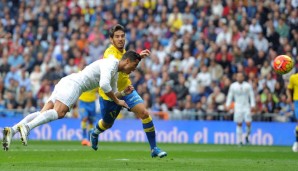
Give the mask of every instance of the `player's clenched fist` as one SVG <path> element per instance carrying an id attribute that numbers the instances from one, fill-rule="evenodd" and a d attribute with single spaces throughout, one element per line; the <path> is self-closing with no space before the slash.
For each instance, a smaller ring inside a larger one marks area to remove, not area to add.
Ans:
<path id="1" fill-rule="evenodd" d="M 144 58 L 150 55 L 152 53 L 147 49 L 146 49 L 140 52 L 141 59 L 142 58 Z"/>

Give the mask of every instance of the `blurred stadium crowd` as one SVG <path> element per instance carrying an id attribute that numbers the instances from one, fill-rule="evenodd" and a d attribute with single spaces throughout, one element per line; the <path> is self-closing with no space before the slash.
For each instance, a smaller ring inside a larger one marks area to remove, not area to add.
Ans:
<path id="1" fill-rule="evenodd" d="M 126 49 L 132 49 L 138 51 L 149 48 L 153 54 L 140 63 L 138 71 L 132 74 L 133 85 L 142 97 L 151 112 L 162 119 L 230 120 L 233 109 L 232 105 L 229 111 L 224 111 L 224 105 L 229 86 L 235 79 L 235 73 L 240 71 L 245 73 L 248 82 L 253 85 L 257 104 L 257 111 L 254 116 L 254 120 L 281 121 L 292 121 L 292 105 L 286 98 L 287 74 L 282 77 L 273 72 L 271 66 L 271 60 L 279 54 L 285 54 L 293 57 L 296 61 L 298 46 L 298 0 L 148 0 L 0 0 L 0 115 L 6 117 L 15 116 L 16 110 L 22 113 L 32 112 L 40 109 L 50 95 L 56 82 L 62 77 L 73 72 L 77 72 L 86 65 L 101 57 L 105 49 L 109 44 L 108 29 L 118 23 L 126 27 Z"/>

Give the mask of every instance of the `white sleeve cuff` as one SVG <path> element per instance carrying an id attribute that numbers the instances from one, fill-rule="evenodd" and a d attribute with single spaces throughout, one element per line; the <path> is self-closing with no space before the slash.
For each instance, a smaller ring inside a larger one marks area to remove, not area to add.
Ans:
<path id="1" fill-rule="evenodd" d="M 112 88 L 109 83 L 104 83 L 106 84 L 100 85 L 100 86 L 104 92 L 104 93 L 108 93 L 108 92 L 112 91 Z"/>

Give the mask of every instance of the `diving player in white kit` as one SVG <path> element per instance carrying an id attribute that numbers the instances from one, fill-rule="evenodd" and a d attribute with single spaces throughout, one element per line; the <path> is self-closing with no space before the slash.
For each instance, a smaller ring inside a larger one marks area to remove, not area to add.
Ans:
<path id="1" fill-rule="evenodd" d="M 252 86 L 248 83 L 249 82 L 244 81 L 244 74 L 239 72 L 236 77 L 236 82 L 232 83 L 229 89 L 229 90 L 226 103 L 226 108 L 228 108 L 233 100 L 235 104 L 234 107 L 234 120 L 237 124 L 236 131 L 238 144 L 241 145 L 243 144 L 242 139 L 242 124 L 244 120 L 246 124 L 246 137 L 245 135 L 246 144 L 249 144 L 249 137 L 251 130 L 251 125 L 252 119 L 251 112 L 255 110 L 255 106 L 256 106 L 254 94 Z"/>
<path id="2" fill-rule="evenodd" d="M 27 135 L 32 129 L 38 126 L 64 117 L 69 110 L 73 107 L 79 97 L 83 92 L 91 90 L 95 88 L 100 87 L 108 97 L 118 105 L 128 108 L 128 106 L 124 100 L 120 100 L 123 94 L 129 94 L 135 89 L 131 86 L 129 86 L 122 92 L 117 92 L 117 86 L 118 72 L 122 72 L 128 74 L 135 70 L 141 59 L 140 55 L 132 50 L 125 53 L 120 61 L 113 57 L 96 61 L 87 66 L 81 72 L 72 74 L 62 78 L 56 85 L 52 94 L 44 106 L 41 111 L 33 113 L 27 116 L 20 122 L 12 127 L 6 127 L 3 131 L 3 149 L 7 151 L 9 148 L 12 136 L 18 131 L 20 132 L 22 143 L 27 146 Z"/>

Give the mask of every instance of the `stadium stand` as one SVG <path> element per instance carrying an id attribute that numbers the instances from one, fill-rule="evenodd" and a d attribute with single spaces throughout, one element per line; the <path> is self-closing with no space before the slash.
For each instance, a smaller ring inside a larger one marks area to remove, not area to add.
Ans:
<path id="1" fill-rule="evenodd" d="M 254 116 L 255 121 L 278 121 L 287 122 L 292 121 L 292 104 L 288 102 L 285 93 L 289 75 L 295 72 L 298 65 L 288 75 L 280 76 L 273 72 L 270 65 L 273 58 L 280 54 L 286 54 L 297 60 L 298 46 L 298 5 L 297 0 L 222 0 L 114 0 L 108 1 L 96 0 L 0 0 L 0 117 L 11 117 L 40 109 L 50 94 L 58 80 L 65 75 L 78 71 L 80 67 L 102 57 L 104 49 L 109 45 L 108 29 L 115 24 L 119 23 L 126 27 L 127 49 L 133 49 L 137 51 L 144 49 L 150 49 L 152 53 L 150 57 L 143 60 L 139 67 L 139 71 L 131 75 L 134 86 L 156 118 L 165 119 L 212 120 L 232 120 L 233 105 L 226 112 L 223 107 L 229 86 L 235 79 L 235 73 L 241 71 L 245 73 L 248 81 L 254 88 L 258 109 Z M 128 111 L 123 110 L 124 117 L 133 117 Z M 70 117 L 77 117 L 74 111 Z M 175 101 L 166 100 L 168 96 L 171 100 L 175 97 Z"/>

